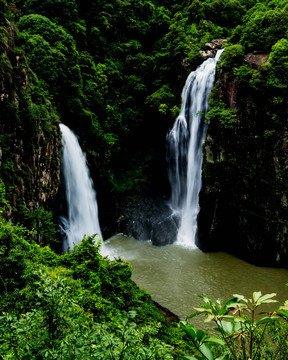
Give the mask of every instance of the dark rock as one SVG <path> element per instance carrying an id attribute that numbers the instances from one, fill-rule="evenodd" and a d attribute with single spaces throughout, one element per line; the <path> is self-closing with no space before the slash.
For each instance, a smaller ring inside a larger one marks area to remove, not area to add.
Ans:
<path id="1" fill-rule="evenodd" d="M 287 196 L 288 190 L 287 183 L 280 180 L 287 176 L 287 117 L 282 115 L 287 112 L 287 105 L 283 104 L 273 108 L 277 121 L 273 120 L 270 107 L 274 94 L 259 85 L 258 93 L 251 90 L 249 81 L 240 85 L 227 75 L 224 71 L 220 71 L 219 79 L 216 85 L 217 97 L 222 99 L 228 108 L 237 112 L 237 120 L 233 127 L 223 127 L 217 118 L 210 121 L 206 139 L 203 149 L 202 188 L 199 196 L 200 210 L 198 217 L 198 233 L 197 246 L 204 251 L 226 251 L 257 265 L 288 267 L 287 236 Z M 244 60 L 256 67 L 267 60 L 267 55 L 249 55 Z"/>
<path id="2" fill-rule="evenodd" d="M 250 65 L 251 67 L 256 68 L 261 64 L 266 64 L 268 60 L 269 56 L 269 54 L 257 54 L 253 53 L 255 54 L 247 54 L 244 61 Z"/>
<path id="3" fill-rule="evenodd" d="M 163 220 L 154 224 L 151 233 L 151 240 L 153 245 L 161 246 L 174 243 L 175 242 L 177 238 L 178 226 L 178 219 L 173 215 L 171 215 Z"/>
<path id="4" fill-rule="evenodd" d="M 162 305 L 155 301 L 153 301 L 154 304 L 158 309 L 161 315 L 166 319 L 168 323 L 172 326 L 176 323 L 179 323 L 180 321 L 180 320 L 179 316 L 170 311 L 168 308 L 162 306 Z"/>
<path id="5" fill-rule="evenodd" d="M 154 244 L 161 245 L 170 244 L 176 240 L 175 233 L 177 229 L 177 219 L 172 215 L 172 211 L 165 199 L 159 197 L 155 198 L 149 197 L 138 197 L 126 202 L 128 203 L 122 205 L 119 217 L 117 222 L 118 226 L 117 231 L 126 235 L 131 236 L 138 240 L 150 240 L 153 234 Z M 161 234 L 163 235 L 161 240 Z"/>

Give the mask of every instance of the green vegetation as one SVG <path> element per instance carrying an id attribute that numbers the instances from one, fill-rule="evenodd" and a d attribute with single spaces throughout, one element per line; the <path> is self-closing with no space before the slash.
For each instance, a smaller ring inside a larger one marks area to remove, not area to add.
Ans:
<path id="1" fill-rule="evenodd" d="M 214 302 L 208 297 L 202 297 L 204 301 L 200 308 L 194 308 L 198 310 L 186 319 L 191 319 L 196 316 L 203 314 L 207 315 L 205 323 L 213 321 L 216 326 L 214 329 L 221 335 L 211 337 L 207 331 L 200 330 L 196 330 L 194 326 L 182 320 L 179 325 L 185 332 L 192 345 L 196 347 L 197 353 L 196 357 L 184 356 L 183 359 L 189 360 L 209 360 L 220 359 L 224 360 L 233 359 L 237 360 L 252 359 L 285 359 L 288 351 L 287 342 L 288 302 L 274 311 L 269 312 L 260 318 L 258 312 L 263 305 L 278 302 L 272 298 L 276 295 L 275 293 L 262 295 L 262 292 L 254 292 L 251 300 L 237 294 L 233 298 L 224 304 L 218 300 Z"/>
<path id="2" fill-rule="evenodd" d="M 201 297 L 205 301 L 187 320 L 201 314 L 207 314 L 207 320 L 215 323 L 219 335 L 210 336 L 207 331 L 195 329 L 191 322 L 182 321 L 172 328 L 158 312 L 149 294 L 137 287 L 131 280 L 131 266 L 120 259 L 110 260 L 102 257 L 100 253 L 101 245 L 91 237 L 86 238 L 70 252 L 63 255 L 57 255 L 48 247 L 41 247 L 32 240 L 32 234 L 23 227 L 14 225 L 1 219 L 0 226 L 0 356 L 4 359 L 88 359 L 202 359 L 271 359 L 285 359 L 287 354 L 288 318 L 288 307 L 287 302 L 276 310 L 259 319 L 259 309 L 263 304 L 272 303 L 275 294 L 263 295 L 259 292 L 254 292 L 252 300 L 236 294 L 233 299 L 224 304 L 218 300 L 214 303 L 209 297 Z"/>
<path id="3" fill-rule="evenodd" d="M 179 336 L 160 315 L 154 305 L 149 294 L 135 286 L 131 279 L 131 267 L 119 259 L 110 261 L 99 254 L 100 245 L 95 244 L 93 238 L 86 238 L 70 253 L 63 255 L 57 255 L 47 247 L 41 247 L 34 242 L 30 232 L 19 226 L 14 226 L 1 219 L 0 228 L 0 290 L 1 294 L 0 307 L 0 356 L 4 359 L 38 359 L 42 358 L 55 359 L 126 359 L 130 358 L 141 359 L 172 359 L 172 346 L 164 343 L 177 340 Z"/>
<path id="4" fill-rule="evenodd" d="M 55 118 L 68 125 L 76 132 L 85 151 L 99 192 L 107 194 L 113 192 L 115 196 L 130 195 L 153 186 L 158 191 L 164 181 L 158 180 L 166 176 L 165 167 L 154 165 L 164 161 L 165 135 L 175 118 L 175 110 L 180 106 L 180 92 L 187 74 L 203 61 L 199 51 L 207 48 L 206 44 L 215 39 L 228 38 L 227 48 L 223 54 L 222 67 L 231 79 L 238 71 L 237 82 L 247 79 L 248 70 L 243 74 L 244 59 L 246 52 L 263 51 L 274 53 L 271 64 L 282 63 L 280 52 L 275 50 L 276 43 L 284 41 L 287 31 L 287 1 L 257 1 L 217 0 L 169 1 L 115 0 L 103 1 L 95 0 L 91 2 L 72 0 L 15 0 L 6 10 L 6 16 L 18 29 L 15 46 L 9 46 L 10 55 L 3 52 L 0 73 L 9 78 L 4 83 L 10 83 L 15 73 L 15 64 L 12 60 L 15 52 L 20 56 L 22 66 L 29 75 L 27 80 L 38 88 L 37 103 L 30 109 L 30 123 L 37 122 L 36 117 L 47 117 L 41 124 L 56 123 Z M 21 112 L 9 98 L 9 110 L 5 109 L 6 116 L 25 118 L 26 106 Z M 255 70 L 249 85 L 253 88 L 268 81 L 266 76 Z M 11 36 L 4 21 L 1 31 L 6 35 L 1 38 L 3 48 L 7 47 Z M 22 97 L 18 90 L 20 85 L 14 82 L 10 92 Z M 36 101 L 34 88 L 26 101 Z M 13 183 L 7 173 L 6 187 Z M 5 13 L 5 2 L 1 0 L 2 12 Z M 145 172 L 139 163 L 145 163 Z"/>
<path id="5" fill-rule="evenodd" d="M 248 310 L 252 316 L 261 304 L 271 300 L 271 296 L 254 293 L 251 301 L 240 296 L 225 304 L 214 302 L 206 297 L 199 313 L 206 313 L 209 320 L 214 321 L 222 339 L 215 338 L 185 322 L 181 322 L 178 328 L 170 327 L 157 311 L 149 294 L 135 286 L 131 279 L 131 267 L 120 259 L 111 261 L 100 256 L 100 244 L 95 244 L 92 238 L 85 239 L 70 253 L 59 255 L 60 245 L 52 213 L 58 202 L 60 133 L 58 125 L 61 121 L 76 131 L 85 152 L 101 198 L 117 197 L 118 204 L 121 198 L 145 192 L 162 192 L 166 169 L 162 164 L 165 158 L 165 136 L 179 110 L 181 89 L 188 74 L 203 61 L 200 50 L 209 50 L 214 39 L 226 39 L 226 48 L 219 63 L 218 81 L 210 99 L 208 139 L 203 168 L 203 184 L 217 203 L 217 212 L 227 214 L 226 223 L 236 224 L 233 232 L 223 234 L 218 213 L 213 216 L 216 243 L 226 249 L 235 248 L 237 226 L 241 227 L 242 236 L 252 242 L 238 245 L 237 252 L 254 252 L 260 263 L 268 255 L 287 267 L 287 178 L 288 4 L 288 0 L 148 0 L 20 0 L 10 1 L 0 0 L 0 237 L 0 358 L 7 359 L 184 359 L 252 359 L 287 358 L 287 304 L 260 320 L 248 319 L 242 313 Z"/>

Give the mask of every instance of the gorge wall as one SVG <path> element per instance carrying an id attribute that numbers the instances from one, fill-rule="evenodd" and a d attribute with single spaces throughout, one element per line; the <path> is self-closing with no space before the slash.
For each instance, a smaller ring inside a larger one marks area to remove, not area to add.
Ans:
<path id="1" fill-rule="evenodd" d="M 0 158 L 1 186 L 5 185 L 7 203 L 5 217 L 12 222 L 22 221 L 30 228 L 45 230 L 45 221 L 52 221 L 53 215 L 49 212 L 55 205 L 59 181 L 59 157 L 60 135 L 58 124 L 58 118 L 52 105 L 46 96 L 45 90 L 41 86 L 27 64 L 23 53 L 15 46 L 16 28 L 5 18 L 1 18 L 2 39 L 1 48 L 0 109 Z M 34 234 L 40 243 L 44 240 L 41 232 Z"/>
<path id="2" fill-rule="evenodd" d="M 209 122 L 207 137 L 204 147 L 203 186 L 200 196 L 199 233 L 198 246 L 205 251 L 214 250 L 224 250 L 260 265 L 274 265 L 287 266 L 288 255 L 287 250 L 287 215 L 288 205 L 287 200 L 288 190 L 286 181 L 288 173 L 287 140 L 287 105 L 283 97 L 287 90 L 279 87 L 273 67 L 273 51 L 268 60 L 268 55 L 246 55 L 233 69 L 225 68 L 225 63 L 231 54 L 228 47 L 228 53 L 224 56 L 222 69 L 218 75 L 218 80 L 210 102 L 211 106 L 208 116 Z"/>

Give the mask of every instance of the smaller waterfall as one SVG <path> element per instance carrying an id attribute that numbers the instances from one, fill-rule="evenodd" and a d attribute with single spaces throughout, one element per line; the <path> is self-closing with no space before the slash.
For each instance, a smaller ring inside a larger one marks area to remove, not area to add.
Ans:
<path id="1" fill-rule="evenodd" d="M 62 146 L 63 144 L 61 163 L 61 175 L 62 185 L 64 189 L 65 197 L 64 206 L 65 210 L 59 219 L 59 226 L 64 235 L 63 249 L 65 253 L 69 249 L 71 249 L 80 242 L 85 235 L 93 235 L 97 234 L 99 238 L 102 238 L 98 217 L 98 209 L 95 192 L 92 180 L 89 174 L 89 170 L 86 163 L 86 159 L 81 149 L 76 136 L 67 126 L 60 124 L 60 128 L 62 135 Z"/>
<path id="2" fill-rule="evenodd" d="M 167 142 L 168 150 L 167 154 L 168 162 L 168 173 L 172 191 L 171 198 L 171 207 L 180 219 L 180 226 L 177 237 L 177 244 L 192 248 L 196 247 L 195 242 L 197 231 L 197 218 L 199 211 L 199 204 L 198 199 L 201 188 L 202 152 L 202 147 L 206 134 L 207 125 L 203 119 L 207 112 L 209 96 L 214 83 L 216 65 L 223 50 L 219 50 L 215 58 L 210 58 L 204 61 L 195 71 L 191 72 L 187 79 L 182 92 L 182 103 L 180 112 L 175 122 L 173 127 L 167 136 Z"/>

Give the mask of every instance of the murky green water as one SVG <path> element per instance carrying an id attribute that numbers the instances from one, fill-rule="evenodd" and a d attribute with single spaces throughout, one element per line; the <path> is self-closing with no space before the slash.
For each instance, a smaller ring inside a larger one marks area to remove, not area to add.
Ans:
<path id="1" fill-rule="evenodd" d="M 120 257 L 132 264 L 133 279 L 140 287 L 146 290 L 152 295 L 153 299 L 169 309 L 183 319 L 193 312 L 193 306 L 198 306 L 201 301 L 198 295 L 209 296 L 212 300 L 220 299 L 224 301 L 229 300 L 236 293 L 250 297 L 254 291 L 262 291 L 262 294 L 276 292 L 280 306 L 288 297 L 288 287 L 284 285 L 288 282 L 288 270 L 254 266 L 223 252 L 213 253 L 202 253 L 199 249 L 191 250 L 173 245 L 162 247 L 156 247 L 147 242 L 142 242 L 123 236 L 116 236 L 106 241 L 102 251 L 112 257 Z M 273 304 L 273 308 L 278 305 Z"/>

